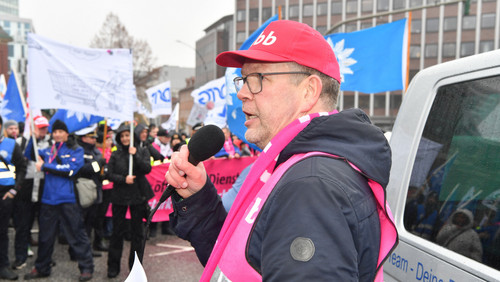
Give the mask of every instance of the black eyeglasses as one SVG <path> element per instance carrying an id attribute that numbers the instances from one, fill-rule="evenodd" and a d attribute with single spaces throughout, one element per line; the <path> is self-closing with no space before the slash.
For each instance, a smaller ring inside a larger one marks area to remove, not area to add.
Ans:
<path id="1" fill-rule="evenodd" d="M 237 77 L 233 79 L 237 91 L 241 90 L 245 83 L 247 83 L 249 89 L 252 94 L 257 94 L 261 92 L 262 90 L 262 81 L 264 77 L 265 76 L 272 75 L 295 74 L 300 74 L 310 76 L 311 74 L 307 72 L 304 72 L 297 71 L 293 72 L 284 72 L 262 73 L 251 73 L 244 77 Z"/>

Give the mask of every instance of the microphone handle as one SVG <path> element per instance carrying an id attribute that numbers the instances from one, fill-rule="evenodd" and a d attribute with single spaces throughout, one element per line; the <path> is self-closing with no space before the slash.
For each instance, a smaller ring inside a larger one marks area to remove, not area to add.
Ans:
<path id="1" fill-rule="evenodd" d="M 160 205 L 165 201 L 174 193 L 175 189 L 175 187 L 174 187 L 169 184 L 168 183 L 167 187 L 162 194 L 162 195 L 157 205 L 150 216 L 152 217 L 152 216 L 159 206 Z M 196 166 L 201 162 L 198 160 L 194 159 L 191 154 L 188 156 L 188 160 L 192 165 Z"/>
<path id="2" fill-rule="evenodd" d="M 160 205 L 164 202 L 174 193 L 175 189 L 176 188 L 169 184 L 168 183 L 167 187 L 162 194 L 162 195 L 159 201 L 153 210 L 152 209 L 148 218 L 147 226 L 149 226 L 149 224 L 151 221 L 153 216 L 156 212 Z"/>

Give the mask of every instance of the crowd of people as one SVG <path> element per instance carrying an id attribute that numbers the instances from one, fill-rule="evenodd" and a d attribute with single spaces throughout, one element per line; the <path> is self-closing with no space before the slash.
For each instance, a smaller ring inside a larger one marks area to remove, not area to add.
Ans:
<path id="1" fill-rule="evenodd" d="M 23 137 L 24 125 L 12 120 L 0 121 L 2 135 L 0 141 L 0 245 L 0 279 L 15 280 L 19 278 L 16 270 L 25 269 L 29 255 L 37 257 L 31 272 L 24 275 L 25 280 L 47 277 L 51 275 L 51 269 L 57 262 L 52 259 L 55 243 L 68 244 L 69 259 L 77 261 L 80 274 L 79 281 L 86 281 L 92 279 L 94 268 L 93 258 L 102 256 L 102 252 L 108 252 L 108 277 L 113 278 L 119 275 L 124 240 L 132 241 L 128 260 L 130 269 L 134 261 L 134 253 L 143 254 L 145 234 L 143 219 L 148 217 L 150 210 L 148 202 L 154 195 L 146 176 L 153 166 L 168 161 L 173 153 L 190 140 L 188 134 L 165 130 L 152 124 L 139 123 L 134 125 L 134 143 L 131 145 L 130 124 L 124 123 L 115 130 L 101 123 L 80 134 L 72 134 L 64 122 L 57 120 L 50 125 L 46 117 L 37 115 L 34 119 L 34 139 Z M 230 158 L 245 155 L 245 150 L 232 142 L 231 134 L 226 127 L 228 142 L 221 152 L 220 157 Z M 82 205 L 81 195 L 75 187 L 79 185 L 87 185 L 97 192 L 90 205 Z M 15 236 L 13 242 L 15 257 L 10 261 L 8 256 L 9 242 L 7 234 L 9 224 L 15 228 Z M 174 234 L 167 221 L 162 223 L 162 234 Z M 36 223 L 39 227 L 38 237 L 30 232 Z M 149 234 L 156 236 L 156 224 L 152 224 Z M 133 156 L 132 174 L 129 171 L 129 155 Z M 192 127 L 192 134 L 204 125 L 200 123 Z M 105 216 L 111 203 L 112 218 Z M 125 218 L 126 210 L 130 209 L 131 220 Z M 30 248 L 34 246 L 39 246 L 35 255 Z"/>
<path id="2" fill-rule="evenodd" d="M 468 202 L 454 201 L 447 201 L 440 199 L 438 191 L 433 190 L 425 185 L 421 187 L 410 186 L 408 191 L 407 200 L 404 217 L 404 225 L 411 233 L 424 239 L 435 243 L 462 255 L 495 268 L 500 268 L 500 229 L 498 224 L 500 216 L 496 208 L 487 207 L 482 201 L 474 200 Z"/>

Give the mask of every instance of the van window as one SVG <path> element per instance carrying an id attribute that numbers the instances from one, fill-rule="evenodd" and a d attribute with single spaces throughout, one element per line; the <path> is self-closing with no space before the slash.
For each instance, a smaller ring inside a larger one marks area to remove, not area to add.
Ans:
<path id="1" fill-rule="evenodd" d="M 404 217 L 405 228 L 411 233 L 496 269 L 500 270 L 500 76 L 497 76 L 443 86 L 439 88 L 422 134 L 410 181 Z"/>

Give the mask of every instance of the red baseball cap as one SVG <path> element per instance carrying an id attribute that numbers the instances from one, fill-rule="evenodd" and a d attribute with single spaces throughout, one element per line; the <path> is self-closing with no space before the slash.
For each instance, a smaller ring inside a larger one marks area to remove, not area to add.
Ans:
<path id="1" fill-rule="evenodd" d="M 266 62 L 294 62 L 317 70 L 335 79 L 340 83 L 340 75 L 338 63 L 332 48 L 320 33 L 306 24 L 287 20 L 279 20 L 270 23 L 253 43 L 248 50 L 227 51 L 219 54 L 216 58 L 217 64 L 226 67 L 234 67 L 241 68 L 247 59 Z"/>
<path id="2" fill-rule="evenodd" d="M 37 128 L 41 128 L 48 127 L 49 125 L 48 119 L 43 116 L 35 116 L 34 119 L 34 125 L 38 126 L 37 127 Z"/>

